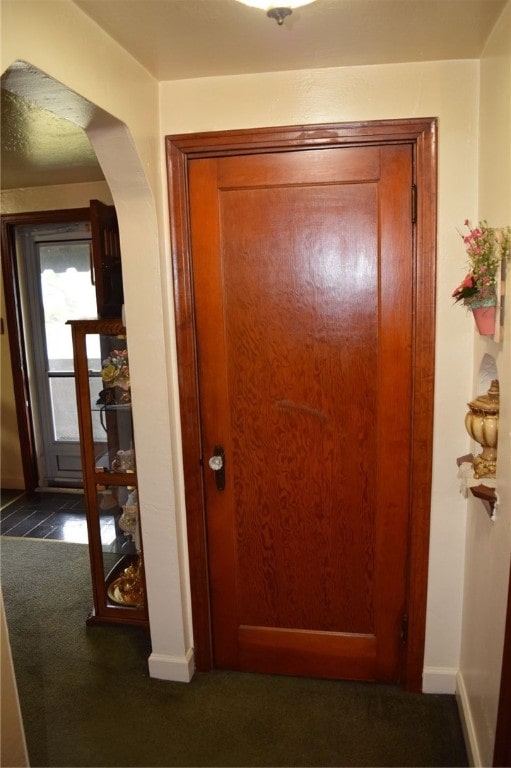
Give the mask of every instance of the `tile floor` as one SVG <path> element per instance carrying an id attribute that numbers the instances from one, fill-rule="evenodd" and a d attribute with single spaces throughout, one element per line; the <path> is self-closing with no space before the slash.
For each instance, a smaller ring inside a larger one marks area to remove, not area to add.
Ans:
<path id="1" fill-rule="evenodd" d="M 12 491 L 2 491 L 2 508 L 0 514 L 0 536 L 24 537 L 42 539 L 53 539 L 75 543 L 88 543 L 84 497 L 82 493 L 37 491 L 30 494 L 25 494 L 12 501 Z"/>

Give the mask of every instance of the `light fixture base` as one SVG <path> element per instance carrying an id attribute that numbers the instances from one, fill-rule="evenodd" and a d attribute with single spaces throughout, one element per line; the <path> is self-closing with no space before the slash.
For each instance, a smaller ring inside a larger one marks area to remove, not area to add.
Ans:
<path id="1" fill-rule="evenodd" d="M 267 11 L 267 16 L 276 20 L 278 25 L 281 26 L 283 23 L 286 17 L 292 14 L 292 9 L 288 7 L 275 7 Z"/>

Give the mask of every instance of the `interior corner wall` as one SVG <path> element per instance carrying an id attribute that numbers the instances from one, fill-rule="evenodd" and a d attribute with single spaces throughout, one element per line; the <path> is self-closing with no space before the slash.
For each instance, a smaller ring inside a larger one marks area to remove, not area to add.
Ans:
<path id="1" fill-rule="evenodd" d="M 472 395 L 485 394 L 478 389 L 478 370 L 485 353 L 495 358 L 500 384 L 500 414 L 497 477 L 497 492 L 499 499 L 495 521 L 491 522 L 482 501 L 471 498 L 468 507 L 462 641 L 459 680 L 459 695 L 474 765 L 492 765 L 498 708 L 511 552 L 511 305 L 508 294 L 503 341 L 498 344 L 484 337 L 474 336 L 474 362 Z M 508 3 L 488 42 L 481 60 L 479 158 L 479 219 L 485 219 L 493 226 L 511 225 L 511 3 Z M 511 279 L 511 266 L 507 265 L 508 287 Z"/>
<path id="2" fill-rule="evenodd" d="M 460 308 L 453 308 L 451 294 L 463 275 L 464 253 L 458 231 L 466 218 L 477 215 L 477 158 L 479 61 L 450 61 L 285 72 L 165 82 L 160 84 L 161 132 L 167 134 L 284 125 L 375 120 L 398 118 L 437 117 L 439 134 L 437 341 L 436 350 L 435 410 L 431 534 L 424 689 L 454 694 L 460 645 L 466 503 L 458 488 L 456 458 L 469 451 L 469 439 L 464 427 L 465 405 L 471 393 L 472 363 L 472 321 Z"/>

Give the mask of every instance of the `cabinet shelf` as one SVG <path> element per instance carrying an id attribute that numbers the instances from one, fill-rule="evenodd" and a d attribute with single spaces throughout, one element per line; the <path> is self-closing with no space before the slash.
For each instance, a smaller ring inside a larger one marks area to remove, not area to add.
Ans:
<path id="1" fill-rule="evenodd" d="M 91 407 L 91 411 L 96 412 L 106 411 L 131 413 L 131 404 L 103 404 L 101 405 L 97 403 Z"/>

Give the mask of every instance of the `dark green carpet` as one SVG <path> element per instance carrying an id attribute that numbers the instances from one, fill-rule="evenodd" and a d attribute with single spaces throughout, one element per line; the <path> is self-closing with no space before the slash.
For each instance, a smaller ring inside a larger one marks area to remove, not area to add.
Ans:
<path id="1" fill-rule="evenodd" d="M 454 696 L 411 695 L 391 686 L 386 686 L 223 672 L 196 675 L 190 685 L 150 679 L 147 674 L 148 639 L 140 629 L 109 626 L 86 627 L 85 620 L 91 601 L 87 546 L 51 541 L 3 538 L 1 542 L 2 585 L 31 764 L 35 766 L 276 766 L 467 766 L 467 762 Z"/>

